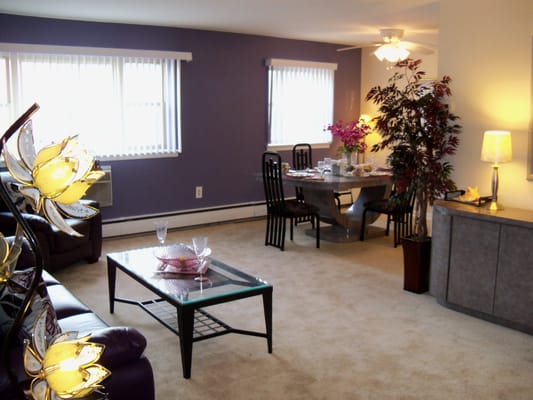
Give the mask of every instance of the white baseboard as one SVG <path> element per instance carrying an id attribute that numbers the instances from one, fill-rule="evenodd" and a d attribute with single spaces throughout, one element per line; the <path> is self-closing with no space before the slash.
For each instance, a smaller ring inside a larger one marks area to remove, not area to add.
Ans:
<path id="1" fill-rule="evenodd" d="M 176 228 L 182 228 L 213 223 L 225 222 L 266 216 L 266 208 L 265 204 L 252 204 L 250 205 L 238 205 L 217 209 L 201 209 L 184 211 L 176 214 L 150 215 L 141 216 L 131 219 L 105 220 L 103 224 L 103 238 L 143 233 L 154 231 L 154 223 L 156 220 L 165 219 L 169 221 L 169 229 Z M 428 229 L 431 230 L 432 214 L 431 210 L 428 210 L 427 218 L 428 220 Z"/>
<path id="2" fill-rule="evenodd" d="M 163 219 L 167 220 L 169 229 L 176 228 L 180 228 L 213 223 L 224 222 L 250 218 L 260 217 L 266 215 L 266 206 L 263 204 L 252 204 L 254 205 L 244 206 L 239 205 L 231 207 L 227 207 L 219 209 L 193 210 L 182 212 L 176 214 L 150 215 L 138 217 L 134 219 L 112 220 L 106 220 L 103 224 L 103 238 L 110 237 L 150 232 L 155 230 L 154 221 Z"/>

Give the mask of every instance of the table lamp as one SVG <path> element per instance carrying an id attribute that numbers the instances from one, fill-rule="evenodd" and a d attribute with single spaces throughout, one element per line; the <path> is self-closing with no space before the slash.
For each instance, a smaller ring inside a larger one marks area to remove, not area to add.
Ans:
<path id="1" fill-rule="evenodd" d="M 509 162 L 512 158 L 511 133 L 508 131 L 490 130 L 484 132 L 484 135 L 481 154 L 481 160 L 484 161 L 493 163 L 492 188 L 492 200 L 488 210 L 495 211 L 503 209 L 503 207 L 497 203 L 499 179 L 498 174 L 499 163 Z"/>

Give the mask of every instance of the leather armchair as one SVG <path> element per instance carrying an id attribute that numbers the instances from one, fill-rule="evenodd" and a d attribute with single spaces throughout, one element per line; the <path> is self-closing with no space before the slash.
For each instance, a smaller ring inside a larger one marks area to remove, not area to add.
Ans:
<path id="1" fill-rule="evenodd" d="M 29 224 L 36 236 L 42 251 L 44 262 L 44 267 L 47 271 L 52 272 L 83 260 L 89 263 L 97 262 L 101 255 L 102 243 L 102 216 L 99 214 L 89 220 L 65 219 L 74 229 L 84 236 L 78 237 L 71 236 L 60 231 L 51 224 L 43 217 L 37 214 L 30 212 L 26 212 L 22 214 Z M 0 198 L 0 222 L 1 232 L 6 236 L 14 235 L 16 227 L 16 221 L 4 202 Z M 84 200 L 93 207 L 99 207 L 98 203 L 90 200 Z M 6 172 L 1 172 L 2 182 L 6 182 Z"/>

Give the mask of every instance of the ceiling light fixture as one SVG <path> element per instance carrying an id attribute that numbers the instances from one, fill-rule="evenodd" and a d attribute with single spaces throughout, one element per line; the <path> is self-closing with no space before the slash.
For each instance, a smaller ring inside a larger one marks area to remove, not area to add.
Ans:
<path id="1" fill-rule="evenodd" d="M 404 60 L 409 56 L 410 52 L 399 42 L 395 43 L 387 43 L 380 46 L 373 54 L 381 61 L 385 60 L 389 62 L 393 63 Z"/>

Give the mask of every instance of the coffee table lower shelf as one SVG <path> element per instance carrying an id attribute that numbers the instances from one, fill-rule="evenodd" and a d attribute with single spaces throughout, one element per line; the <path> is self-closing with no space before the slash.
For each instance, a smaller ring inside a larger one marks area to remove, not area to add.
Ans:
<path id="1" fill-rule="evenodd" d="M 268 339 L 268 333 L 238 329 L 232 327 L 214 316 L 203 309 L 199 308 L 194 310 L 193 342 L 197 342 L 203 340 L 231 333 L 260 337 Z M 177 309 L 163 299 L 158 298 L 140 301 L 123 298 L 115 298 L 114 301 L 130 304 L 137 305 L 163 325 L 178 336 L 180 336 L 178 324 Z"/>

